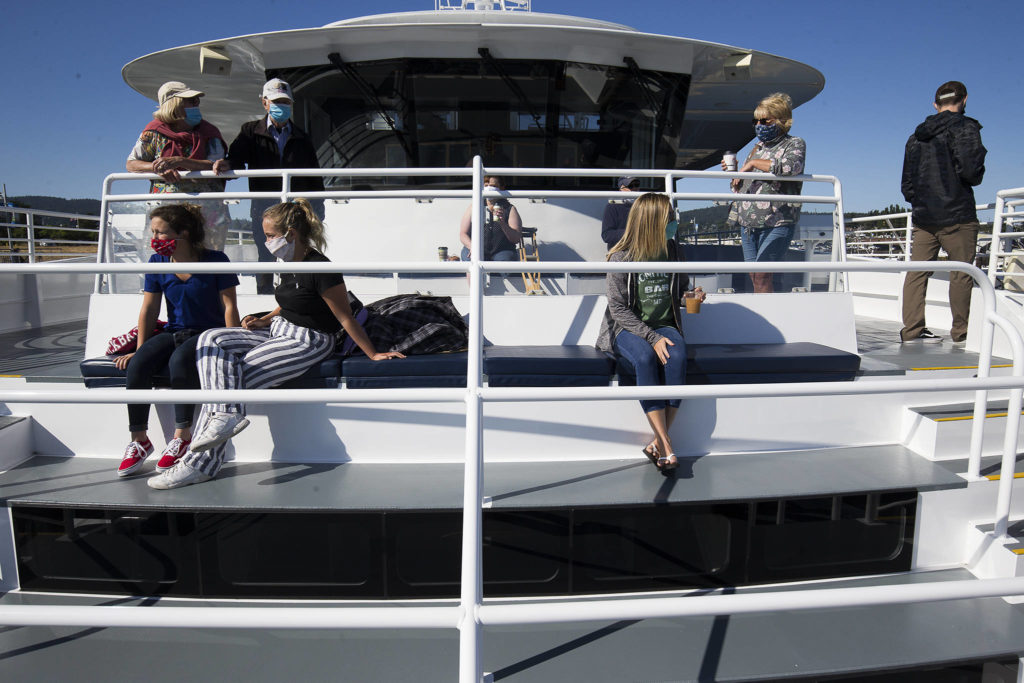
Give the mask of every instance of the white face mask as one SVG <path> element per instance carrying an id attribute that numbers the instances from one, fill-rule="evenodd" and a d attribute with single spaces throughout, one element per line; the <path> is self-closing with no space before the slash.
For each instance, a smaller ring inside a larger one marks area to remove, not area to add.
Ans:
<path id="1" fill-rule="evenodd" d="M 269 252 L 273 255 L 280 261 L 286 262 L 292 260 L 295 252 L 295 246 L 293 242 L 288 242 L 285 236 L 282 236 L 266 240 L 265 245 Z"/>

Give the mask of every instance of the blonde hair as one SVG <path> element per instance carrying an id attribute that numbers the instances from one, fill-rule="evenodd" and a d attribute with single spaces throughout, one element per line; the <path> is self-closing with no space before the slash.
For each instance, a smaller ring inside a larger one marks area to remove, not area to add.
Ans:
<path id="1" fill-rule="evenodd" d="M 792 114 L 792 99 L 786 93 L 773 93 L 761 100 L 755 109 L 754 114 L 755 118 L 773 118 L 777 120 L 780 127 L 784 133 L 788 133 L 793 123 Z"/>
<path id="2" fill-rule="evenodd" d="M 271 220 L 282 234 L 291 228 L 305 246 L 311 246 L 322 252 L 326 247 L 326 242 L 323 225 L 308 201 L 303 198 L 298 198 L 290 202 L 277 204 L 264 211 L 263 218 Z"/>
<path id="3" fill-rule="evenodd" d="M 153 115 L 155 119 L 167 124 L 172 124 L 185 118 L 184 111 L 184 99 L 175 96 L 166 98 L 159 106 Z"/>
<path id="4" fill-rule="evenodd" d="M 666 228 L 671 215 L 671 203 L 665 195 L 654 193 L 645 193 L 635 200 L 628 215 L 625 232 L 621 240 L 610 249 L 608 257 L 617 252 L 624 252 L 628 260 L 633 261 L 659 260 L 667 256 Z"/>

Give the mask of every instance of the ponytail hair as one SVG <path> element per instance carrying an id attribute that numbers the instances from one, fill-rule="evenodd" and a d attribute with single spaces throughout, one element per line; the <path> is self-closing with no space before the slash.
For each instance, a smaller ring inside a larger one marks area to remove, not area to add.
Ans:
<path id="1" fill-rule="evenodd" d="M 326 249 L 326 242 L 323 225 L 308 200 L 302 198 L 298 198 L 290 202 L 282 203 L 272 206 L 264 211 L 263 219 L 270 219 L 282 234 L 289 229 L 293 230 L 301 242 L 307 246 L 311 246 L 322 252 Z"/>
<path id="2" fill-rule="evenodd" d="M 149 215 L 150 219 L 154 218 L 161 218 L 176 234 L 181 235 L 187 230 L 189 243 L 195 252 L 200 253 L 204 250 L 205 232 L 205 220 L 199 206 L 191 203 L 161 205 L 152 210 Z"/>

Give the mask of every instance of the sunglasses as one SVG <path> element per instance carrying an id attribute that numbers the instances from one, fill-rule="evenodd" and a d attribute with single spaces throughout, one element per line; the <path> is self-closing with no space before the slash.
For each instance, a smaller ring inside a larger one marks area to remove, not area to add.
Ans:
<path id="1" fill-rule="evenodd" d="M 775 120 L 772 118 L 752 118 L 752 124 L 757 125 L 757 124 L 766 125 L 771 122 Z"/>

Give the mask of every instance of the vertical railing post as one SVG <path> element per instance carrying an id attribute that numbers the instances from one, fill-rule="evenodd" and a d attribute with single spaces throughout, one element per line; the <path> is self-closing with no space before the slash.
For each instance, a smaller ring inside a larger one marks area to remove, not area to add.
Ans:
<path id="1" fill-rule="evenodd" d="M 103 183 L 99 221 L 99 229 L 97 239 L 97 249 L 96 260 L 97 264 L 103 263 L 104 257 L 107 253 L 108 249 L 108 243 L 112 242 L 109 223 L 110 219 L 108 215 L 109 197 L 111 191 L 112 181 L 109 177 L 105 177 Z M 97 273 L 94 284 L 94 293 L 102 293 L 103 277 L 102 273 Z M 113 261 L 111 247 L 111 262 Z"/>
<path id="2" fill-rule="evenodd" d="M 846 238 L 841 185 L 839 180 L 835 179 L 833 185 L 836 202 L 834 208 L 834 224 L 832 262 L 846 261 Z M 848 287 L 849 277 L 847 272 L 839 273 L 833 270 L 829 276 L 829 292 L 837 291 L 841 280 L 844 291 Z M 836 247 L 837 242 L 839 246 L 838 251 Z"/>
<path id="3" fill-rule="evenodd" d="M 34 228 L 34 214 L 30 212 L 26 212 L 26 230 L 28 257 L 28 262 L 32 264 L 36 263 Z"/>
<path id="4" fill-rule="evenodd" d="M 1016 462 L 1018 437 L 1022 406 L 1024 402 L 1024 389 L 1017 387 L 1010 390 L 1009 398 L 997 497 L 994 534 L 999 539 L 1007 536 Z M 1024 345 L 1017 331 L 1010 322 L 997 315 L 994 319 L 1006 335 L 1013 349 L 1013 376 L 1019 378 L 1024 377 Z"/>
<path id="5" fill-rule="evenodd" d="M 906 217 L 905 240 L 905 248 L 904 261 L 908 262 L 911 261 L 912 235 L 913 229 L 912 216 L 912 212 L 908 212 Z"/>
<path id="6" fill-rule="evenodd" d="M 1005 208 L 1005 199 L 997 193 L 992 229 L 992 235 L 989 254 L 989 260 L 987 271 L 989 280 L 995 287 L 998 271 L 998 264 L 1003 253 L 1001 236 L 1003 223 L 1003 215 Z"/>
<path id="7" fill-rule="evenodd" d="M 482 378 L 482 325 L 483 307 L 482 274 L 480 264 L 483 247 L 483 169 L 481 157 L 475 155 L 473 162 L 471 228 L 472 234 L 469 269 L 469 330 L 467 371 L 465 454 L 460 602 L 462 613 L 459 624 L 460 644 L 459 683 L 480 683 L 482 672 L 480 639 L 481 629 L 478 612 L 482 599 L 482 547 L 481 531 L 482 523 L 481 494 L 483 474 L 483 405 L 481 396 Z"/>
<path id="8" fill-rule="evenodd" d="M 982 293 L 984 306 L 981 344 L 979 350 L 978 368 L 976 376 L 980 379 L 986 379 L 990 376 L 995 324 L 992 317 L 996 312 L 996 299 L 994 288 L 990 285 L 978 287 Z M 968 480 L 978 480 L 980 475 L 985 416 L 987 411 L 987 399 L 988 391 L 983 389 L 975 392 L 975 397 L 969 451 L 969 458 L 967 476 Z"/>

